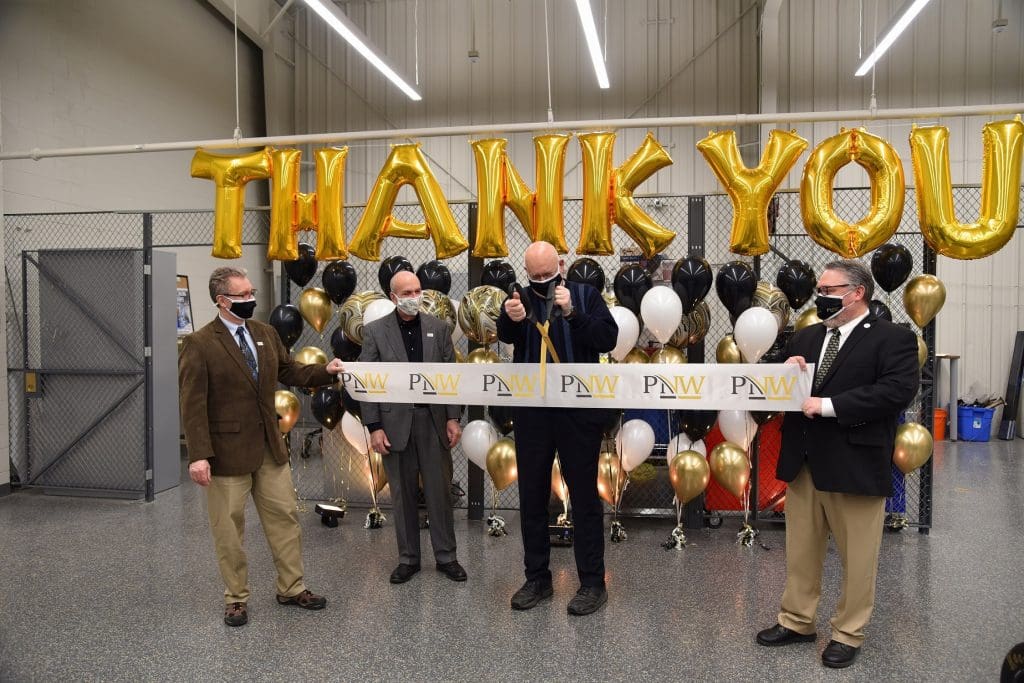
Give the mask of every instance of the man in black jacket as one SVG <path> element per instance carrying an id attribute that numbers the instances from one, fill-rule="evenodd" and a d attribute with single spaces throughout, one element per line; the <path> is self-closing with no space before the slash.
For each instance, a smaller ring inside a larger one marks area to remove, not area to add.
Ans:
<path id="1" fill-rule="evenodd" d="M 786 348 L 787 362 L 817 365 L 811 395 L 803 404 L 801 413 L 787 413 L 782 430 L 782 444 L 776 477 L 789 483 L 786 502 L 786 536 L 787 580 L 777 624 L 756 634 L 759 645 L 773 646 L 815 641 L 815 616 L 820 593 L 822 566 L 830 532 L 834 539 L 843 564 L 842 594 L 831 622 L 832 638 L 822 654 L 822 664 L 836 669 L 851 665 L 858 652 L 874 605 L 875 585 L 886 498 L 892 494 L 891 463 L 898 416 L 916 394 L 920 380 L 916 337 L 913 332 L 871 315 L 868 305 L 873 291 L 872 275 L 864 265 L 853 260 L 828 263 L 817 285 L 817 314 L 824 322 L 794 333 Z"/>
<path id="2" fill-rule="evenodd" d="M 569 491 L 575 526 L 575 556 L 581 587 L 566 608 L 571 615 L 591 614 L 606 602 L 603 527 L 603 508 L 596 489 L 598 461 L 606 410 L 597 409 L 528 407 L 514 410 L 515 434 L 526 582 L 510 601 L 514 610 L 530 609 L 553 594 L 549 566 L 550 545 L 548 519 L 551 473 L 556 450 Z M 514 345 L 514 362 L 539 363 L 543 352 L 549 362 L 598 363 L 600 354 L 614 348 L 619 330 L 599 292 L 591 286 L 562 281 L 558 252 L 548 242 L 535 242 L 526 249 L 525 266 L 531 285 L 524 290 L 525 301 L 514 292 L 505 303 L 497 324 L 499 340 Z M 543 329 L 550 343 L 541 335 Z"/>

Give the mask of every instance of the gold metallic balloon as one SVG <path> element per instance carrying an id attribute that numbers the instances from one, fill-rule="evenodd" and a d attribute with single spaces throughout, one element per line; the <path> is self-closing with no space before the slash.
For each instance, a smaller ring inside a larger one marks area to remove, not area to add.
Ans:
<path id="1" fill-rule="evenodd" d="M 501 311 L 501 307 L 506 298 L 506 294 L 496 287 L 488 285 L 481 285 L 468 291 L 461 300 L 457 316 L 459 324 L 466 337 L 475 342 L 482 344 L 490 344 L 497 341 L 496 323 Z"/>
<path id="2" fill-rule="evenodd" d="M 688 345 L 696 344 L 703 340 L 709 330 L 710 322 L 710 310 L 706 302 L 702 301 L 696 306 L 692 312 L 684 317 L 684 321 L 688 332 Z"/>
<path id="3" fill-rule="evenodd" d="M 299 299 L 298 308 L 305 321 L 319 334 L 323 331 L 331 317 L 333 312 L 332 303 L 326 292 L 322 288 L 313 287 L 307 289 L 302 292 Z"/>
<path id="4" fill-rule="evenodd" d="M 785 329 L 788 324 L 792 310 L 787 298 L 780 288 L 765 281 L 761 281 L 757 284 L 751 306 L 767 308 L 776 319 L 780 331 Z"/>
<path id="5" fill-rule="evenodd" d="M 1016 119 L 987 123 L 983 128 L 983 143 L 980 217 L 976 223 L 959 223 L 954 212 L 948 148 L 948 130 L 943 126 L 912 128 L 910 142 L 914 172 L 920 230 L 929 246 L 942 255 L 957 259 L 977 259 L 996 252 L 1013 237 L 1019 214 L 1022 157 L 1024 153 L 1024 124 L 1017 115 Z"/>
<path id="6" fill-rule="evenodd" d="M 387 474 L 383 464 L 383 456 L 375 451 L 371 450 L 367 457 L 364 469 L 370 482 L 375 494 L 381 492 L 388 483 Z"/>
<path id="7" fill-rule="evenodd" d="M 914 322 L 922 328 L 932 321 L 944 304 L 946 296 L 944 284 L 935 276 L 926 274 L 915 277 L 908 282 L 904 290 L 903 296 L 905 310 Z"/>
<path id="8" fill-rule="evenodd" d="M 714 447 L 709 458 L 711 472 L 717 482 L 736 497 L 741 498 L 749 483 L 750 475 L 750 463 L 744 450 L 737 445 L 727 441 L 723 441 Z"/>
<path id="9" fill-rule="evenodd" d="M 508 255 L 504 219 L 504 209 L 507 205 L 520 222 L 531 240 L 549 241 L 561 254 L 568 251 L 565 241 L 563 213 L 563 182 L 566 147 L 571 136 L 564 134 L 546 134 L 534 137 L 536 192 L 531 191 L 507 155 L 505 139 L 489 139 L 471 142 L 477 169 L 478 187 L 477 237 L 473 249 L 473 255 L 481 258 L 504 257 Z"/>
<path id="10" fill-rule="evenodd" d="M 447 259 L 468 249 L 468 243 L 460 231 L 439 183 L 433 173 L 418 143 L 394 145 L 375 182 L 350 246 L 350 252 L 363 260 L 380 261 L 380 245 L 385 236 L 428 236 L 434 240 L 436 259 Z M 400 190 L 403 185 L 412 185 L 425 219 L 424 224 L 410 224 L 395 220 L 391 213 Z M 395 230 L 391 230 L 393 222 Z"/>
<path id="11" fill-rule="evenodd" d="M 423 290 L 422 294 L 423 296 L 420 311 L 436 317 L 448 324 L 450 334 L 454 332 L 457 321 L 455 309 L 449 297 L 441 292 L 434 290 Z"/>
<path id="12" fill-rule="evenodd" d="M 599 497 L 614 508 L 618 506 L 626 480 L 626 474 L 620 467 L 618 454 L 614 451 L 602 451 L 599 456 L 597 486 Z"/>
<path id="13" fill-rule="evenodd" d="M 670 364 L 687 363 L 686 355 L 680 350 L 670 346 L 665 346 L 655 351 L 650 357 L 648 362 L 652 364 Z"/>
<path id="14" fill-rule="evenodd" d="M 350 295 L 340 308 L 339 323 L 346 338 L 361 346 L 363 342 L 362 330 L 363 326 L 363 315 L 367 306 L 374 301 L 386 299 L 385 295 L 375 291 L 365 291 Z"/>
<path id="15" fill-rule="evenodd" d="M 740 155 L 734 130 L 719 132 L 713 132 L 696 144 L 732 201 L 733 215 L 730 249 L 733 253 L 750 256 L 762 255 L 769 251 L 768 206 L 777 188 L 809 143 L 794 132 L 771 130 L 759 165 L 752 169 L 746 167 Z"/>
<path id="16" fill-rule="evenodd" d="M 301 151 L 294 149 L 275 150 L 271 152 L 272 162 L 270 230 L 266 257 L 271 260 L 294 260 L 299 258 L 297 233 L 301 230 L 313 230 L 318 233 L 315 257 L 317 261 L 347 258 L 348 253 L 345 241 L 344 210 L 344 193 L 345 165 L 348 152 L 347 148 L 322 148 L 315 151 L 316 163 L 316 192 L 308 194 L 300 193 Z"/>
<path id="17" fill-rule="evenodd" d="M 738 347 L 732 334 L 726 334 L 719 342 L 716 348 L 716 361 L 723 364 L 728 363 L 743 363 L 742 355 Z"/>
<path id="18" fill-rule="evenodd" d="M 806 310 L 798 316 L 794 323 L 794 331 L 798 331 L 805 328 L 822 322 L 818 316 L 815 308 L 812 307 Z"/>
<path id="19" fill-rule="evenodd" d="M 857 258 L 884 244 L 896 232 L 903 212 L 905 185 L 902 163 L 894 148 L 885 140 L 862 129 L 845 130 L 821 142 L 813 151 L 803 170 L 800 195 L 801 214 L 806 231 L 818 244 L 846 258 Z M 871 206 L 867 217 L 856 223 L 848 223 L 837 217 L 834 210 L 832 189 L 835 177 L 841 168 L 854 161 L 864 168 L 869 178 L 871 189 Z"/>
<path id="20" fill-rule="evenodd" d="M 500 358 L 497 353 L 487 347 L 480 347 L 470 351 L 466 357 L 464 362 L 469 363 L 483 364 L 500 363 Z"/>
<path id="21" fill-rule="evenodd" d="M 931 455 L 933 448 L 933 439 L 931 434 L 923 425 L 916 423 L 906 423 L 897 427 L 893 457 L 893 462 L 904 474 L 908 474 L 925 464 Z"/>
<path id="22" fill-rule="evenodd" d="M 669 478 L 677 499 L 682 506 L 694 499 L 706 488 L 710 478 L 710 468 L 705 457 L 698 452 L 691 450 L 685 450 L 672 457 L 669 466 Z"/>
<path id="23" fill-rule="evenodd" d="M 643 350 L 639 348 L 634 348 L 626 354 L 620 362 L 626 364 L 645 364 L 650 362 L 650 359 L 647 353 Z"/>
<path id="24" fill-rule="evenodd" d="M 466 362 L 466 356 L 457 348 L 454 349 L 455 360 L 457 363 L 461 363 Z"/>
<path id="25" fill-rule="evenodd" d="M 564 503 L 568 500 L 568 489 L 561 472 L 560 461 L 557 453 L 553 463 L 551 481 L 551 489 L 556 498 Z"/>
<path id="26" fill-rule="evenodd" d="M 514 441 L 509 438 L 501 438 L 492 445 L 486 454 L 486 467 L 497 490 L 501 491 L 517 480 L 517 474 L 516 451 Z"/>
<path id="27" fill-rule="evenodd" d="M 632 194 L 638 186 L 657 171 L 673 163 L 667 152 L 650 132 L 632 155 L 619 168 L 613 168 L 614 133 L 605 132 L 579 134 L 583 171 L 583 214 L 580 240 L 577 247 L 577 254 L 604 255 L 615 253 L 612 243 L 612 223 L 618 224 L 641 249 L 645 256 L 649 258 L 662 251 L 674 240 L 676 233 L 662 226 L 636 204 Z"/>
<path id="28" fill-rule="evenodd" d="M 324 351 L 319 348 L 311 346 L 307 346 L 295 352 L 293 356 L 296 362 L 307 365 L 316 364 L 325 364 L 329 361 Z"/>
<path id="29" fill-rule="evenodd" d="M 211 179 L 215 184 L 214 232 L 212 243 L 212 254 L 214 258 L 231 259 L 242 257 L 242 218 L 244 210 L 245 188 L 248 181 L 271 178 L 272 162 L 268 148 L 242 155 L 220 155 L 212 154 L 200 148 L 194 154 L 190 168 L 191 177 Z"/>
<path id="30" fill-rule="evenodd" d="M 928 355 L 928 349 L 926 343 L 921 335 L 917 335 L 918 353 L 919 368 L 923 369 L 927 361 Z"/>
<path id="31" fill-rule="evenodd" d="M 298 398 L 293 392 L 285 390 L 279 390 L 275 392 L 275 412 L 278 417 L 279 431 L 283 434 L 289 433 L 296 423 L 300 415 L 300 404 Z"/>

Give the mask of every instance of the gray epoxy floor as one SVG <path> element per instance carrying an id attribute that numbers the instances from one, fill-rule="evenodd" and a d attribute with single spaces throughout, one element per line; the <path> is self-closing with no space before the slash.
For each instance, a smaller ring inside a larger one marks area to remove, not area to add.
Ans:
<path id="1" fill-rule="evenodd" d="M 1024 588 L 1019 571 L 1024 554 L 1024 440 L 937 445 L 935 527 L 928 537 L 909 530 L 884 536 L 876 613 L 856 666 L 841 672 L 823 669 L 818 656 L 828 639 L 827 619 L 837 599 L 839 564 L 835 552 L 829 552 L 817 643 L 770 649 L 755 646 L 754 632 L 774 623 L 784 578 L 783 530 L 766 526 L 762 538 L 770 550 L 735 545 L 735 520 L 718 530 L 690 533 L 693 545 L 680 552 L 660 548 L 672 525 L 668 520 L 626 520 L 629 540 L 606 549 L 610 600 L 601 612 L 586 618 L 569 618 L 564 607 L 576 587 L 571 551 L 554 549 L 555 600 L 523 614 L 509 610 L 508 599 L 521 582 L 521 547 L 515 514 L 508 515 L 512 536 L 488 538 L 482 524 L 457 516 L 461 560 L 470 574 L 469 582 L 455 585 L 429 566 L 406 585 L 392 586 L 386 580 L 397 559 L 392 528 L 370 531 L 361 528 L 364 511 L 352 510 L 337 529 L 324 528 L 312 511 L 303 515 L 307 582 L 330 599 L 326 611 L 313 613 L 275 605 L 273 568 L 254 513 L 249 515 L 251 584 L 250 624 L 235 630 L 222 625 L 221 590 L 201 497 L 191 482 L 160 495 L 153 504 L 17 493 L 0 500 L 0 681 L 85 680 L 332 680 L 557 681 L 626 680 L 795 681 L 818 680 L 996 680 L 1008 648 L 1024 639 Z"/>

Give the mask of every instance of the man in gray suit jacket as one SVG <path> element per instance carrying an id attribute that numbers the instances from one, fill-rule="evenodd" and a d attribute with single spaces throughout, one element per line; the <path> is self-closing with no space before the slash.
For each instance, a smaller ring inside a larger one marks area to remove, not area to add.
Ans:
<path id="1" fill-rule="evenodd" d="M 420 570 L 420 539 L 417 509 L 418 482 L 421 478 L 430 522 L 430 533 L 437 569 L 454 581 L 465 581 L 468 575 L 457 560 L 451 497 L 452 463 L 450 450 L 461 438 L 460 407 L 455 405 L 428 404 L 363 403 L 363 421 L 371 435 L 371 447 L 381 454 L 391 490 L 400 563 L 390 577 L 391 583 L 404 583 Z M 419 311 L 422 300 L 421 286 L 416 275 L 402 270 L 392 277 L 390 298 L 396 305 L 395 312 L 364 327 L 360 362 L 450 363 L 455 361 L 451 333 L 446 323 L 435 317 Z"/>

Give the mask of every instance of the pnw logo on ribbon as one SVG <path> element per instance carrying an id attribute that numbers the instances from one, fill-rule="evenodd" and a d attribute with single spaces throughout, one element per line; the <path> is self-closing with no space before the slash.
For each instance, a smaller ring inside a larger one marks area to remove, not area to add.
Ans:
<path id="1" fill-rule="evenodd" d="M 768 402 L 774 411 L 797 411 L 811 390 L 812 369 L 802 371 L 795 365 L 771 364 L 684 364 L 660 366 L 658 373 L 643 365 L 549 364 L 543 376 L 537 364 L 346 363 L 346 371 L 340 375 L 342 383 L 356 400 L 369 402 L 509 405 L 513 406 L 650 408 L 654 404 L 661 408 L 762 410 Z"/>

